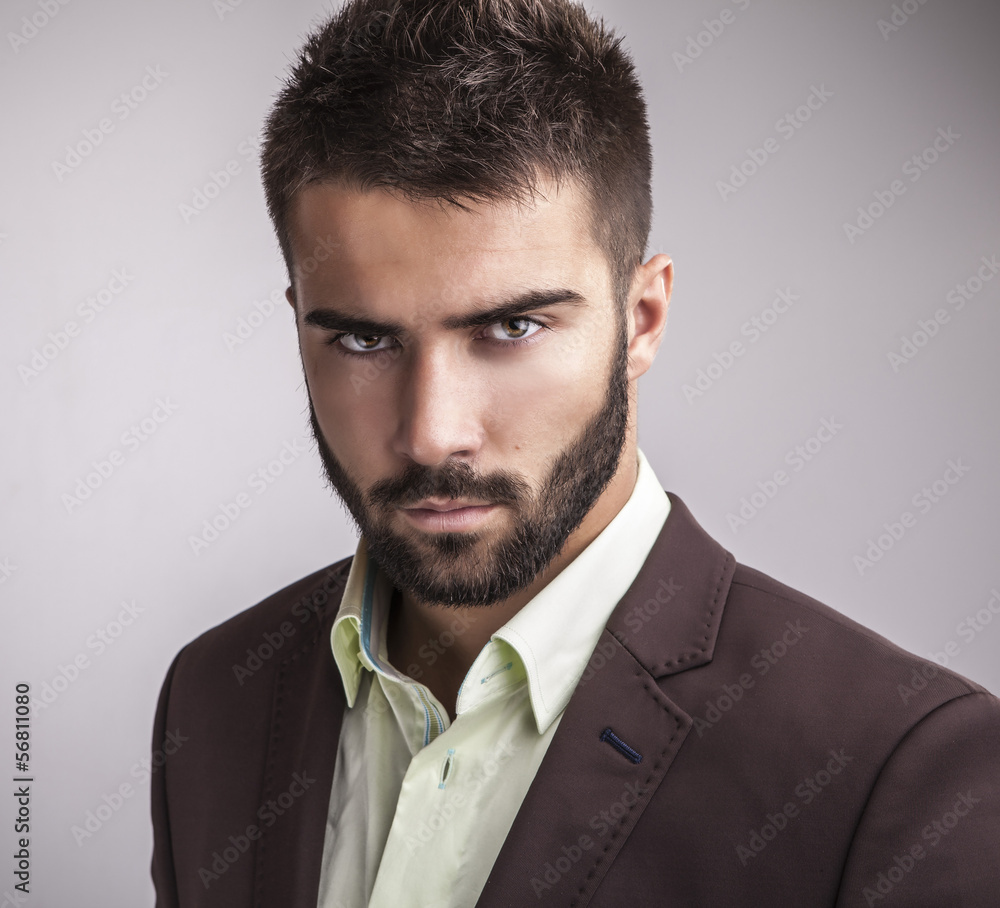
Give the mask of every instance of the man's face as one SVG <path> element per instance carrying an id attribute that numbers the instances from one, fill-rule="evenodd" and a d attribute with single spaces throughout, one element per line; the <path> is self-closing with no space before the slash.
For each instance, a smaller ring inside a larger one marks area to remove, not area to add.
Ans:
<path id="1" fill-rule="evenodd" d="M 369 553 L 397 587 L 426 602 L 460 605 L 487 605 L 505 600 L 534 581 L 582 523 L 618 469 L 630 415 L 626 324 L 613 301 L 607 259 L 591 240 L 583 197 L 570 186 L 529 206 L 468 204 L 468 210 L 406 201 L 380 190 L 362 193 L 328 185 L 312 185 L 300 193 L 293 208 L 294 295 L 313 429 L 329 481 L 344 501 L 367 541 Z"/>

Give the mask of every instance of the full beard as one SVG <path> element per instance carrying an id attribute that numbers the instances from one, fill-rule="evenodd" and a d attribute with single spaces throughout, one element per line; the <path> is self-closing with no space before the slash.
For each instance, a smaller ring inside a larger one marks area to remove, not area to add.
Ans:
<path id="1" fill-rule="evenodd" d="M 504 469 L 479 477 L 466 462 L 449 462 L 436 470 L 413 462 L 397 477 L 376 482 L 367 493 L 351 478 L 325 441 L 310 399 L 311 426 L 329 484 L 340 497 L 367 544 L 368 553 L 396 587 L 425 602 L 451 606 L 487 606 L 504 601 L 530 585 L 560 553 L 572 532 L 578 528 L 617 472 L 628 429 L 629 401 L 627 338 L 624 319 L 619 316 L 616 343 L 603 405 L 569 446 L 555 457 L 537 497 L 522 477 Z M 397 507 L 412 505 L 428 497 L 480 500 L 510 508 L 513 526 L 504 532 L 450 532 L 422 535 L 418 541 L 392 530 L 390 519 Z"/>

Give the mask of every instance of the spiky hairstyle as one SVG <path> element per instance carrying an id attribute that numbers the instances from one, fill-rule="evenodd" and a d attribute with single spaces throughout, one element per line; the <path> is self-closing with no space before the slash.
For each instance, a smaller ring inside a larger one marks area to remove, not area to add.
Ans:
<path id="1" fill-rule="evenodd" d="M 461 206 L 463 202 L 532 201 L 540 180 L 575 181 L 588 193 L 593 239 L 608 257 L 616 300 L 622 305 L 645 249 L 651 222 L 651 155 L 645 102 L 630 58 L 615 35 L 571 0 L 349 0 L 329 21 L 310 34 L 265 124 L 261 169 L 269 211 L 289 272 L 293 274 L 288 217 L 291 201 L 302 187 L 316 181 L 336 181 L 360 190 L 385 188 L 412 200 L 434 199 Z"/>

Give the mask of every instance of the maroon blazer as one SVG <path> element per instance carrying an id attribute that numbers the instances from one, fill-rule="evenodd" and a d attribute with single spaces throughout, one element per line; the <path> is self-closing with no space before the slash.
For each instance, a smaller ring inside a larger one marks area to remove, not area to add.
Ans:
<path id="1" fill-rule="evenodd" d="M 1000 905 L 1000 701 L 975 683 L 908 653 L 819 602 L 742 565 L 703 531 L 680 500 L 671 494 L 672 511 L 632 587 L 617 605 L 535 777 L 477 904 L 483 908 L 540 904 L 613 908 L 621 906 L 991 906 Z M 155 722 L 152 809 L 155 841 L 152 865 L 158 908 L 315 908 L 333 772 L 345 698 L 328 639 L 351 562 L 347 559 L 305 578 L 193 640 L 176 656 L 163 685 Z"/>

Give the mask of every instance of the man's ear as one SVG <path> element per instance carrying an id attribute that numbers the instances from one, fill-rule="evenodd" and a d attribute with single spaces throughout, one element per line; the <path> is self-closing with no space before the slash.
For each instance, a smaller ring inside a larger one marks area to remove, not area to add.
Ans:
<path id="1" fill-rule="evenodd" d="M 673 282 L 673 267 L 671 258 L 664 254 L 657 254 L 645 264 L 640 266 L 636 272 L 629 300 L 628 318 L 629 338 L 629 380 L 634 380 L 646 372 L 652 364 L 663 337 Z"/>
<path id="2" fill-rule="evenodd" d="M 285 295 L 286 299 L 295 311 L 295 305 L 296 307 L 294 288 L 290 285 L 286 290 Z"/>

